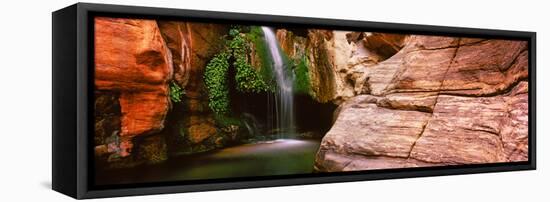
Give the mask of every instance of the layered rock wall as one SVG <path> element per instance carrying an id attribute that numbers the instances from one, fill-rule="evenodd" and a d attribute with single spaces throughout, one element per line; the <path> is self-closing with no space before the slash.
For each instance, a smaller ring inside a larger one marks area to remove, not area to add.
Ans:
<path id="1" fill-rule="evenodd" d="M 204 73 L 207 62 L 222 48 L 224 43 L 223 36 L 227 34 L 228 30 L 228 26 L 208 23 L 195 23 L 176 21 L 158 21 L 161 32 L 173 55 L 175 71 L 174 80 L 185 92 L 182 103 L 176 104 L 171 113 L 170 127 L 165 132 L 173 152 L 178 154 L 182 151 L 189 153 L 208 150 L 216 148 L 215 142 L 222 133 L 221 129 L 217 126 L 214 120 L 214 115 L 210 110 L 208 106 L 208 98 L 203 78 Z"/>
<path id="2" fill-rule="evenodd" d="M 109 18 L 97 17 L 95 21 L 95 82 L 96 112 L 103 112 L 108 109 L 110 116 L 105 116 L 96 113 L 96 137 L 100 137 L 96 143 L 96 155 L 101 156 L 109 154 L 108 161 L 116 161 L 120 158 L 130 156 L 136 150 L 147 151 L 144 149 L 136 149 L 134 139 L 138 136 L 150 135 L 161 131 L 164 127 L 164 121 L 170 106 L 170 102 L 168 98 L 168 82 L 173 76 L 172 56 L 162 37 L 155 20 L 140 20 L 117 18 Z M 158 150 L 160 156 L 163 156 L 164 151 Z M 138 161 L 134 159 L 129 161 L 133 162 Z"/>
<path id="3" fill-rule="evenodd" d="M 392 56 L 380 62 L 370 63 L 363 62 L 350 66 L 356 89 L 367 89 L 362 92 L 356 91 L 357 95 L 345 100 L 339 108 L 335 124 L 324 138 L 316 159 L 316 169 L 322 171 L 339 171 L 445 165 L 524 161 L 528 159 L 527 137 L 528 85 L 527 81 L 528 55 L 526 42 L 516 41 L 427 36 L 412 35 L 404 38 L 404 46 Z"/>
<path id="4" fill-rule="evenodd" d="M 528 56 L 527 43 L 520 41 L 340 31 L 313 29 L 278 29 L 276 33 L 282 49 L 290 59 L 306 57 L 307 73 L 310 84 L 309 93 L 317 102 L 338 104 L 332 128 L 324 137 L 316 159 L 316 169 L 320 171 L 337 171 L 521 161 L 528 160 Z M 238 127 L 234 125 L 220 125 L 209 108 L 203 77 L 205 65 L 224 46 L 223 37 L 228 31 L 228 26 L 212 24 L 100 17 L 95 19 L 95 133 L 96 157 L 115 166 L 132 166 L 145 162 L 155 163 L 165 160 L 168 153 L 194 153 L 221 147 L 231 139 L 236 139 Z M 184 90 L 183 103 L 171 103 L 169 85 L 176 84 Z M 250 56 L 251 64 L 260 64 L 256 57 Z"/>
<path id="5" fill-rule="evenodd" d="M 185 140 L 193 144 L 201 145 L 202 141 L 216 134 L 219 130 L 215 125 L 207 105 L 207 99 L 202 78 L 206 63 L 219 49 L 223 35 L 227 34 L 227 27 L 222 25 L 168 21 L 100 17 L 95 19 L 95 109 L 96 113 L 95 132 L 96 157 L 101 165 L 106 163 L 108 167 L 129 167 L 144 163 L 155 163 L 165 160 L 169 149 L 166 140 L 172 140 L 179 135 L 180 127 L 185 128 Z M 170 99 L 169 86 L 171 82 L 181 87 L 184 91 L 183 103 L 173 103 Z M 171 127 L 167 132 L 165 125 L 178 125 L 178 128 Z M 167 121 L 175 121 L 168 124 Z"/>

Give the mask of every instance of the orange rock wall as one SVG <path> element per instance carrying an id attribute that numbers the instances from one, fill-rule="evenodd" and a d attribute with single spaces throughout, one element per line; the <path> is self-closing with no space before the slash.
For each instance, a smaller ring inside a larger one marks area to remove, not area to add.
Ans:
<path id="1" fill-rule="evenodd" d="M 168 82 L 173 76 L 172 56 L 160 33 L 156 20 L 140 20 L 117 18 L 95 18 L 95 89 L 121 93 L 119 98 L 122 116 L 120 136 L 128 138 L 139 135 L 161 131 L 164 126 L 164 119 L 170 106 L 168 95 Z"/>

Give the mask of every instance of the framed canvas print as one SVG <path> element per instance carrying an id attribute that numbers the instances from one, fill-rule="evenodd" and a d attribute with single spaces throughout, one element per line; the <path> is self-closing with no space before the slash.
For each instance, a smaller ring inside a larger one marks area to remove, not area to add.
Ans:
<path id="1" fill-rule="evenodd" d="M 525 170 L 535 169 L 535 32 L 526 32 L 294 17 L 79 3 L 53 13 L 53 189 L 76 198 L 87 198 L 275 186 L 458 174 Z"/>

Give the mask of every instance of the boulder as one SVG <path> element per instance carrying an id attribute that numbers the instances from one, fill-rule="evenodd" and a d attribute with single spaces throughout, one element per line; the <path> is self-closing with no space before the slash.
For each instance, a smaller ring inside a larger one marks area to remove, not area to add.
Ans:
<path id="1" fill-rule="evenodd" d="M 426 124 L 431 117 L 430 113 L 408 110 L 395 110 L 376 106 L 376 99 L 372 99 L 369 95 L 361 95 L 349 99 L 341 105 L 337 119 L 333 126 L 323 139 L 316 160 L 316 168 L 323 171 L 328 171 L 347 170 L 346 165 L 352 161 L 349 159 L 361 159 L 360 156 L 371 157 L 384 157 L 387 159 L 407 159 L 414 144 L 423 131 Z M 396 162 L 390 163 L 382 163 L 380 161 L 378 166 L 368 165 L 367 168 L 375 168 L 396 167 Z"/>
<path id="2" fill-rule="evenodd" d="M 339 108 L 335 124 L 323 139 L 316 160 L 316 169 L 320 171 L 340 171 L 427 166 L 524 161 L 528 160 L 528 96 L 527 70 L 528 66 L 527 42 L 496 40 L 412 35 L 403 39 L 402 48 L 386 60 L 375 63 L 360 63 L 350 68 L 355 85 L 355 94 L 363 94 L 346 99 Z M 357 34 L 349 34 L 347 38 L 351 41 L 361 37 Z M 366 44 L 367 48 L 377 47 L 370 44 Z M 375 40 L 379 45 L 383 40 Z"/>
<path id="3" fill-rule="evenodd" d="M 514 92 L 496 96 L 484 97 L 472 97 L 445 95 L 439 95 L 433 114 L 420 138 L 419 138 L 410 154 L 410 158 L 432 163 L 455 164 L 490 163 L 499 162 L 522 161 L 527 160 L 527 101 L 526 87 L 527 83 L 523 82 L 515 87 Z M 516 113 L 512 117 L 511 110 Z M 523 94 L 519 88 L 523 88 Z"/>

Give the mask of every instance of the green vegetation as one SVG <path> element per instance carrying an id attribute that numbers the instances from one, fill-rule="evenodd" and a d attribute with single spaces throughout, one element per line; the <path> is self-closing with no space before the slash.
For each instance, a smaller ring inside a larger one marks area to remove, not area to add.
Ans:
<path id="1" fill-rule="evenodd" d="M 271 64 L 271 60 L 268 48 L 263 39 L 263 33 L 260 27 L 256 26 L 246 27 L 233 26 L 229 31 L 228 35 L 224 37 L 225 41 L 221 51 L 210 60 L 206 67 L 204 78 L 208 92 L 209 100 L 209 106 L 218 116 L 217 121 L 224 124 L 232 121 L 226 121 L 230 115 L 230 98 L 229 93 L 230 89 L 229 84 L 231 79 L 229 74 L 230 70 L 234 70 L 235 88 L 237 91 L 245 93 L 274 92 L 276 84 L 273 74 Z M 310 79 L 309 75 L 307 54 L 304 53 L 292 58 L 283 53 L 283 60 L 285 69 L 290 75 L 291 71 L 295 75 L 294 86 L 294 92 L 304 94 L 310 94 Z M 254 56 L 256 60 L 255 64 L 259 64 L 260 68 L 255 68 L 250 64 L 249 55 L 251 51 L 254 51 Z M 254 50 L 251 50 L 251 46 L 253 44 Z"/>
<path id="2" fill-rule="evenodd" d="M 228 77 L 229 68 L 235 68 L 235 77 L 236 89 L 241 92 L 255 93 L 268 91 L 270 89 L 260 74 L 248 63 L 247 54 L 250 49 L 247 40 L 241 32 L 241 27 L 233 27 L 229 32 L 229 38 L 226 42 L 221 52 L 214 56 L 209 62 L 206 67 L 204 78 L 209 96 L 209 106 L 217 115 L 227 115 L 230 111 L 229 89 L 228 84 L 229 84 Z"/>
<path id="3" fill-rule="evenodd" d="M 231 51 L 233 59 L 234 60 L 233 65 L 236 69 L 235 80 L 237 85 L 236 88 L 241 92 L 264 92 L 268 90 L 267 84 L 263 80 L 260 76 L 248 62 L 247 57 L 248 47 L 244 37 L 240 33 L 237 29 L 231 29 L 230 34 L 233 38 L 229 43 L 229 47 Z"/>
<path id="4" fill-rule="evenodd" d="M 295 66 L 294 71 L 295 76 L 294 87 L 295 92 L 298 93 L 309 94 L 310 90 L 310 81 L 308 69 L 308 63 L 307 54 L 303 54 Z"/>
<path id="5" fill-rule="evenodd" d="M 253 43 L 255 48 L 255 53 L 259 58 L 261 67 L 259 73 L 262 77 L 265 82 L 268 86 L 269 90 L 273 92 L 276 85 L 277 85 L 274 79 L 273 72 L 270 61 L 272 61 L 268 48 L 263 38 L 263 33 L 260 26 L 250 26 L 250 32 L 246 34 L 247 39 Z M 296 93 L 309 94 L 310 90 L 310 82 L 308 66 L 309 62 L 307 58 L 307 53 L 302 53 L 304 54 L 297 55 L 296 58 L 290 58 L 287 54 L 282 54 L 284 66 L 287 71 L 293 71 L 295 76 L 294 89 Z"/>
<path id="6" fill-rule="evenodd" d="M 228 80 L 227 78 L 229 66 L 229 55 L 224 50 L 213 57 L 207 65 L 204 76 L 205 83 L 208 91 L 209 101 L 209 107 L 217 114 L 224 115 L 230 112 L 229 105 L 229 97 Z"/>
<path id="7" fill-rule="evenodd" d="M 185 93 L 183 89 L 176 83 L 173 80 L 169 85 L 169 91 L 170 99 L 175 103 L 180 103 L 182 100 L 182 98 Z"/>
<path id="8" fill-rule="evenodd" d="M 255 50 L 254 50 L 256 54 L 259 58 L 260 68 L 259 73 L 267 85 L 270 91 L 275 91 L 276 82 L 274 78 L 271 66 L 271 62 L 272 60 L 267 46 L 263 38 L 263 33 L 260 26 L 251 26 L 250 32 L 246 34 L 247 39 L 254 44 Z"/>
<path id="9" fill-rule="evenodd" d="M 242 126 L 241 120 L 237 118 L 225 115 L 221 115 L 215 114 L 214 118 L 219 125 L 219 126 L 223 128 L 223 127 L 232 126 L 230 125 Z"/>

